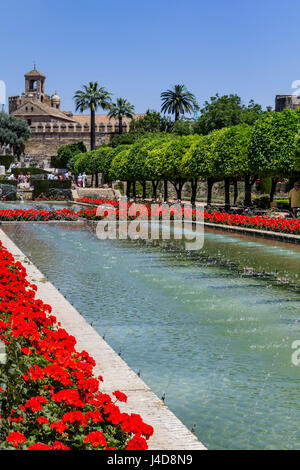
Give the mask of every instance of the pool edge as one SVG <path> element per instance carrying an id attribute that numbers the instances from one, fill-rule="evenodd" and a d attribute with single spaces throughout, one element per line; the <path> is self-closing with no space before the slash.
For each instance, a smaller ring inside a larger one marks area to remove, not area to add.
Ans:
<path id="1" fill-rule="evenodd" d="M 94 370 L 96 376 L 103 375 L 104 381 L 100 390 L 109 394 L 119 389 L 128 396 L 128 403 L 119 407 L 124 411 L 128 412 L 139 413 L 146 422 L 154 427 L 154 435 L 149 440 L 149 450 L 206 450 L 206 448 L 197 438 L 168 408 L 135 373 L 127 364 L 86 321 L 83 317 L 47 278 L 25 255 L 11 239 L 0 228 L 0 239 L 4 246 L 11 252 L 13 256 L 25 266 L 29 280 L 37 285 L 37 295 L 45 302 L 52 306 L 53 312 L 61 326 L 77 339 L 77 348 L 85 350 L 97 361 Z"/>

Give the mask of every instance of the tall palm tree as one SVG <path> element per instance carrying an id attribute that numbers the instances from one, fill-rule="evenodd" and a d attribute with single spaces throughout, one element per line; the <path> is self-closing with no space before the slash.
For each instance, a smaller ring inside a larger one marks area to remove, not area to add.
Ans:
<path id="1" fill-rule="evenodd" d="M 104 110 L 109 108 L 111 102 L 110 93 L 103 87 L 98 87 L 98 82 L 89 82 L 89 85 L 82 85 L 83 90 L 77 90 L 74 96 L 76 111 L 78 110 L 81 112 L 85 111 L 86 109 L 90 109 L 91 121 L 90 132 L 90 136 L 91 150 L 95 150 L 95 113 L 98 107 L 100 107 Z"/>
<path id="2" fill-rule="evenodd" d="M 185 85 L 175 85 L 174 89 L 165 91 L 161 93 L 162 104 L 161 108 L 161 112 L 172 114 L 175 114 L 175 122 L 179 119 L 180 114 L 184 114 L 185 112 L 190 113 L 198 106 L 195 97 L 192 93 L 188 91 Z"/>
<path id="3" fill-rule="evenodd" d="M 119 122 L 119 134 L 122 134 L 123 128 L 122 126 L 123 122 L 123 118 L 126 117 L 132 119 L 133 117 L 134 112 L 135 108 L 134 107 L 128 100 L 121 98 L 117 98 L 116 103 L 112 103 L 110 106 L 110 112 L 108 113 L 109 119 L 114 118 L 118 120 Z"/>

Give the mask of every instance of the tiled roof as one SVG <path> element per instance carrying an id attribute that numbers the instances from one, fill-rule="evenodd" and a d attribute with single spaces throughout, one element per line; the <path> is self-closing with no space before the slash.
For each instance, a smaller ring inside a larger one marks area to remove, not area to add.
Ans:
<path id="1" fill-rule="evenodd" d="M 29 116 L 39 115 L 39 111 L 40 109 L 42 115 L 49 115 L 49 116 L 57 118 L 58 120 L 62 120 L 70 122 L 74 122 L 73 118 L 68 116 L 58 109 L 36 100 L 27 100 L 22 106 L 12 113 L 16 116 L 24 116 L 31 117 Z M 31 105 L 36 109 L 38 110 L 35 111 L 30 113 L 24 112 L 24 108 L 29 105 Z"/>
<path id="2" fill-rule="evenodd" d="M 39 77 L 46 78 L 46 76 L 41 73 L 34 67 L 34 69 L 29 72 L 28 72 L 23 76 L 28 77 Z"/>

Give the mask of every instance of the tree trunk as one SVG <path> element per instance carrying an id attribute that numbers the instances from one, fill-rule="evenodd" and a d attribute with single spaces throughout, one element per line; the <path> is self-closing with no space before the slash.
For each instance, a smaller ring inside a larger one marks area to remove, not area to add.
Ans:
<path id="1" fill-rule="evenodd" d="M 234 186 L 234 205 L 236 204 L 238 196 L 238 181 L 236 177 L 233 182 Z"/>
<path id="2" fill-rule="evenodd" d="M 127 198 L 130 198 L 130 196 L 131 182 L 129 181 L 127 181 L 126 188 L 126 194 Z"/>
<path id="3" fill-rule="evenodd" d="M 142 190 L 143 190 L 142 194 L 142 198 L 145 199 L 146 199 L 146 181 L 143 181 L 141 182 L 142 186 Z"/>
<path id="4" fill-rule="evenodd" d="M 249 175 L 248 175 L 246 176 L 245 177 L 245 191 L 244 206 L 247 207 L 251 207 L 252 205 L 252 193 L 251 195 L 252 190 L 252 186 L 257 178 L 258 177 L 253 178 L 252 182 Z"/>
<path id="5" fill-rule="evenodd" d="M 132 183 L 132 189 L 133 197 L 135 200 L 136 196 L 136 183 L 134 180 Z"/>
<path id="6" fill-rule="evenodd" d="M 177 197 L 177 199 L 181 201 L 182 193 L 182 189 L 184 185 L 184 181 L 180 180 L 181 181 L 174 183 L 176 182 L 172 182 L 173 185 L 176 191 Z"/>
<path id="7" fill-rule="evenodd" d="M 191 204 L 194 205 L 195 205 L 197 192 L 197 188 L 198 180 L 195 178 L 190 181 L 191 183 Z"/>
<path id="8" fill-rule="evenodd" d="M 91 150 L 94 150 L 95 148 L 95 110 L 93 109 L 91 109 L 91 126 L 90 130 L 91 134 L 90 135 L 90 142 Z"/>
<path id="9" fill-rule="evenodd" d="M 98 188 L 99 184 L 98 178 L 98 174 L 96 171 L 95 176 L 95 187 Z"/>
<path id="10" fill-rule="evenodd" d="M 122 124 L 122 117 L 120 117 L 119 120 L 119 134 L 122 134 L 123 129 Z"/>
<path id="11" fill-rule="evenodd" d="M 276 192 L 276 187 L 278 179 L 276 178 L 272 178 L 272 182 L 270 196 L 270 202 L 273 202 L 274 200 L 275 190 Z"/>
<path id="12" fill-rule="evenodd" d="M 159 179 L 158 181 L 153 181 L 153 180 L 151 181 L 152 185 L 152 197 L 153 199 L 157 199 L 157 187 L 159 183 Z"/>
<path id="13" fill-rule="evenodd" d="M 225 210 L 226 212 L 230 210 L 230 180 L 229 178 L 225 178 L 224 182 L 225 184 Z"/>
<path id="14" fill-rule="evenodd" d="M 212 194 L 212 190 L 214 182 L 211 178 L 208 178 L 207 181 L 208 188 L 207 191 L 207 205 L 211 205 Z"/>
<path id="15" fill-rule="evenodd" d="M 167 202 L 168 200 L 168 181 L 166 180 L 164 180 L 164 201 Z"/>

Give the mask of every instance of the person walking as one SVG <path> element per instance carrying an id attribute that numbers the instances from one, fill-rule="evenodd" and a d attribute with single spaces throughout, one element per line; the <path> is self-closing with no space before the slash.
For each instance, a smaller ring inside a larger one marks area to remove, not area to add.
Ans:
<path id="1" fill-rule="evenodd" d="M 82 185 L 84 189 L 86 186 L 87 180 L 87 176 L 85 172 L 84 172 L 82 176 Z"/>
<path id="2" fill-rule="evenodd" d="M 290 204 L 292 212 L 295 218 L 297 217 L 297 213 L 300 209 L 300 184 L 299 182 L 295 182 L 294 187 L 290 192 L 289 195 Z"/>
<path id="3" fill-rule="evenodd" d="M 81 187 L 82 187 L 82 176 L 80 172 L 77 179 L 78 186 Z"/>

